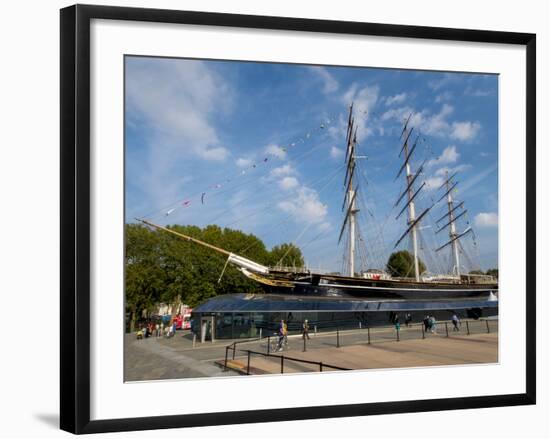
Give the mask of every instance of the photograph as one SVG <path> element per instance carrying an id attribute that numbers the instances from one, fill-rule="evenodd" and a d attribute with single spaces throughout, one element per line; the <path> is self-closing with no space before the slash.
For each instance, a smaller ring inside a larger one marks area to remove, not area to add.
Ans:
<path id="1" fill-rule="evenodd" d="M 484 73 L 166 57 L 125 54 L 124 59 L 124 333 L 124 382 L 278 374 L 337 373 L 354 370 L 414 368 L 499 363 L 499 74 Z"/>

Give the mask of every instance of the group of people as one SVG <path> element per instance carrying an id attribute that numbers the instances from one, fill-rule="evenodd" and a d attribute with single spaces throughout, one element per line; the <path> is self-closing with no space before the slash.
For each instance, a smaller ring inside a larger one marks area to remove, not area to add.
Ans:
<path id="1" fill-rule="evenodd" d="M 433 315 L 426 315 L 423 321 L 424 327 L 426 332 L 436 333 L 437 329 L 437 321 Z M 456 313 L 453 313 L 451 320 L 453 327 L 453 331 L 460 331 L 460 321 Z M 395 327 L 399 331 L 400 329 L 400 319 L 398 314 L 391 314 L 391 320 Z M 408 328 L 412 321 L 412 317 L 410 313 L 405 313 L 405 324 Z"/>
<path id="2" fill-rule="evenodd" d="M 426 315 L 424 319 L 423 320 L 424 327 L 426 332 L 435 333 L 436 333 L 437 328 L 436 327 L 436 322 L 437 324 L 435 317 L 432 315 Z"/>
<path id="3" fill-rule="evenodd" d="M 284 346 L 288 345 L 288 327 L 287 323 L 283 320 L 281 320 L 278 329 L 277 333 L 278 337 L 278 343 L 277 347 L 278 351 L 282 351 Z M 309 332 L 309 324 L 307 319 L 305 319 L 302 325 L 302 337 L 305 341 L 305 339 L 310 339 Z"/>
<path id="4" fill-rule="evenodd" d="M 170 324 L 165 325 L 164 321 L 160 321 L 155 323 L 151 321 L 143 325 L 137 332 L 135 337 L 139 340 L 146 338 L 153 337 L 159 338 L 162 337 L 170 338 L 174 336 L 176 332 L 176 322 L 174 321 Z"/>
<path id="5" fill-rule="evenodd" d="M 392 323 L 394 324 L 396 330 L 399 331 L 401 327 L 400 318 L 398 314 L 393 313 L 391 316 Z M 412 321 L 412 316 L 410 313 L 406 313 L 405 316 L 405 326 L 408 328 Z"/>

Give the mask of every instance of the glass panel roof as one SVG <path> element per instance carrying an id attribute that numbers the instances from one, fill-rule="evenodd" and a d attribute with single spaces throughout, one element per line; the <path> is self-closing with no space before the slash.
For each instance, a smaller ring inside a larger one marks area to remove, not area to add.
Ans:
<path id="1" fill-rule="evenodd" d="M 230 312 L 304 312 L 308 311 L 317 312 L 335 312 L 392 311 L 452 309 L 487 308 L 498 308 L 498 301 L 476 300 L 414 301 L 372 301 L 351 299 L 286 295 L 249 294 L 232 294 L 218 296 L 194 308 L 193 313 Z"/>

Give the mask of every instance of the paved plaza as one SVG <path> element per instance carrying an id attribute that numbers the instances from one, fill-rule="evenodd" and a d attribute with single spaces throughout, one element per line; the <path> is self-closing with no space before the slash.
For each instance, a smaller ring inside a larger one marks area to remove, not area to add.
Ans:
<path id="1" fill-rule="evenodd" d="M 284 373 L 316 372 L 320 370 L 319 364 L 309 364 L 291 360 L 290 358 L 323 363 L 322 371 L 334 370 L 329 366 L 352 369 L 394 368 L 486 363 L 498 363 L 498 320 L 487 321 L 473 321 L 466 325 L 464 321 L 459 331 L 452 331 L 452 324 L 443 322 L 438 325 L 436 333 L 424 332 L 421 325 L 402 327 L 398 334 L 394 327 L 325 332 L 316 334 L 312 332 L 304 347 L 303 338 L 298 334 L 288 336 L 288 343 L 282 351 L 273 351 L 272 345 L 276 337 L 264 337 L 260 340 L 218 340 L 194 344 L 192 335 L 187 331 L 180 331 L 172 338 L 150 338 L 138 341 L 134 334 L 126 334 L 125 345 L 125 381 L 231 376 L 248 373 L 253 374 L 281 373 L 281 356 L 285 357 L 283 361 Z M 231 350 L 227 351 L 228 357 L 227 368 L 225 368 L 226 347 L 235 342 L 235 356 Z M 251 351 L 250 359 L 247 351 Z"/>

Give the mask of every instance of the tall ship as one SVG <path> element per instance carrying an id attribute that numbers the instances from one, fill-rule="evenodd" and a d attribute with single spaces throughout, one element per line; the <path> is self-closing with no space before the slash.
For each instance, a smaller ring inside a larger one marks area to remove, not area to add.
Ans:
<path id="1" fill-rule="evenodd" d="M 420 136 L 415 134 L 410 122 L 411 116 L 405 121 L 400 137 L 400 149 L 399 156 L 401 163 L 395 178 L 404 180 L 404 190 L 398 195 L 394 207 L 400 210 L 395 219 L 404 223 L 402 234 L 394 243 L 394 250 L 408 237 L 410 241 L 412 252 L 412 272 L 402 277 L 392 276 L 387 270 L 373 269 L 358 272 L 356 265 L 359 240 L 364 244 L 358 233 L 358 209 L 357 196 L 361 189 L 357 175 L 357 161 L 365 158 L 357 153 L 357 128 L 354 116 L 353 104 L 350 104 L 345 141 L 343 218 L 338 240 L 345 238 L 345 268 L 342 273 L 326 273 L 304 268 L 269 267 L 252 260 L 145 219 L 138 219 L 144 224 L 227 256 L 224 271 L 228 264 L 233 264 L 248 278 L 256 282 L 268 294 L 379 301 L 402 301 L 413 302 L 422 301 L 453 302 L 462 301 L 498 301 L 498 281 L 492 276 L 461 272 L 461 239 L 474 232 L 470 226 L 459 232 L 457 221 L 467 213 L 463 202 L 453 199 L 453 192 L 457 185 L 456 174 L 446 173 L 444 180 L 438 190 L 438 200 L 423 209 L 418 209 L 417 202 L 427 182 L 420 183 L 426 161 L 413 170 L 412 158 L 417 148 Z M 445 213 L 435 221 L 436 234 L 446 233 L 448 239 L 435 250 L 436 255 L 442 252 L 450 252 L 452 263 L 451 273 L 430 275 L 422 271 L 422 263 L 419 256 L 419 232 L 434 206 L 445 204 Z"/>

